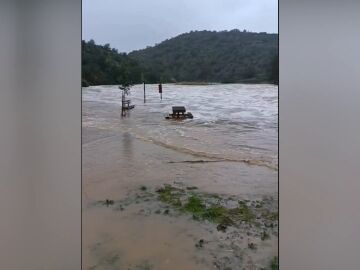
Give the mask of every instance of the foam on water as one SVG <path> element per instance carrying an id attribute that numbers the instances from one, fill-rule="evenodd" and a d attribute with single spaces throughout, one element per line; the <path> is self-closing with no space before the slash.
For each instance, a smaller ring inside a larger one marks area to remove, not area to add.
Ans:
<path id="1" fill-rule="evenodd" d="M 163 100 L 161 101 L 156 85 L 146 85 L 146 103 L 143 102 L 143 85 L 136 85 L 132 87 L 131 94 L 132 103 L 136 105 L 128 117 L 119 120 L 119 129 L 128 131 L 138 138 L 168 148 L 200 157 L 221 160 L 245 162 L 251 164 L 264 166 L 277 169 L 278 141 L 278 90 L 276 86 L 268 85 L 220 84 L 195 86 L 187 85 L 165 84 L 163 88 Z M 108 114 L 118 118 L 121 104 L 121 92 L 117 86 L 96 86 L 83 89 L 83 102 L 96 102 L 100 104 L 108 104 Z M 193 120 L 179 121 L 164 120 L 164 114 L 171 112 L 171 107 L 175 105 L 182 105 L 195 116 Z M 110 124 L 106 118 L 96 119 L 96 116 L 85 118 L 83 123 L 96 123 L 100 125 Z"/>

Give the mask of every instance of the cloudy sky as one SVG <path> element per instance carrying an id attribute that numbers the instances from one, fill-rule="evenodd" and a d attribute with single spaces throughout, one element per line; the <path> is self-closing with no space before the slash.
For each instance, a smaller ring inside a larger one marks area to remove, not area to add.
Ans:
<path id="1" fill-rule="evenodd" d="M 108 43 L 121 52 L 126 52 L 151 46 L 164 40 L 192 30 L 218 30 L 245 29 L 249 31 L 274 33 L 278 33 L 278 0 L 273 0 L 82 0 L 83 13 L 82 17 L 83 35 L 84 40 L 94 39 L 97 44 L 103 44 Z"/>

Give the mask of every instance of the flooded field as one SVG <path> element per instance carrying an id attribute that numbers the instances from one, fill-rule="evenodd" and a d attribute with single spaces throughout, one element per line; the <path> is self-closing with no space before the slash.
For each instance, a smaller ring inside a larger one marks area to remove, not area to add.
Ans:
<path id="1" fill-rule="evenodd" d="M 83 88 L 83 269 L 228 269 L 275 269 L 278 237 L 277 210 L 278 201 L 277 178 L 277 87 L 270 85 L 245 85 L 237 84 L 196 86 L 168 84 L 163 86 L 163 97 L 161 101 L 155 84 L 146 87 L 146 104 L 143 100 L 143 85 L 136 85 L 131 89 L 131 98 L 136 107 L 124 118 L 120 117 L 121 103 L 121 91 L 115 86 L 100 86 Z M 183 105 L 194 115 L 194 119 L 179 122 L 164 119 L 164 115 L 171 111 L 172 105 Z"/>

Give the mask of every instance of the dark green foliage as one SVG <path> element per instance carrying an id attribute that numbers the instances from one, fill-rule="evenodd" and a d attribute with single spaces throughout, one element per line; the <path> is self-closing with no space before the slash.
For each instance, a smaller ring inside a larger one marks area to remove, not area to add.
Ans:
<path id="1" fill-rule="evenodd" d="M 131 52 L 129 56 L 138 61 L 144 69 L 145 78 L 151 82 L 156 82 L 160 79 L 164 82 L 221 82 L 225 83 L 238 82 L 246 82 L 250 83 L 265 82 L 273 83 L 278 81 L 277 79 L 278 70 L 272 70 L 278 68 L 278 35 L 274 34 L 243 32 L 236 30 L 219 32 L 211 31 L 197 31 L 186 33 L 165 41 L 153 47 L 149 47 L 145 49 Z"/>
<path id="2" fill-rule="evenodd" d="M 211 222 L 218 223 L 224 229 L 229 226 L 234 225 L 236 221 L 243 221 L 248 223 L 252 223 L 256 217 L 251 210 L 245 205 L 239 205 L 239 207 L 229 209 L 219 204 L 211 204 L 206 206 L 203 200 L 195 194 L 189 197 L 187 202 L 182 209 L 187 212 L 191 213 L 196 220 L 207 220 Z"/>
<path id="3" fill-rule="evenodd" d="M 262 214 L 264 218 L 270 221 L 274 221 L 278 220 L 279 217 L 277 212 L 272 212 L 266 211 Z"/>
<path id="4" fill-rule="evenodd" d="M 278 83 L 278 35 L 274 34 L 243 32 L 236 30 L 219 32 L 211 31 L 192 31 L 164 41 L 153 47 L 148 47 L 142 50 L 134 51 L 129 54 L 119 53 L 116 49 L 112 49 L 109 44 L 101 45 L 96 45 L 94 41 L 82 42 L 82 86 L 97 85 L 114 85 L 118 84 L 125 85 L 140 83 L 144 80 L 148 83 L 185 82 L 210 82 L 233 83 L 239 82 L 248 83 Z"/>
<path id="5" fill-rule="evenodd" d="M 251 209 L 245 204 L 239 203 L 239 207 L 231 209 L 229 211 L 231 215 L 232 216 L 238 220 L 244 221 L 250 223 L 255 220 L 255 216 Z"/>
<path id="6" fill-rule="evenodd" d="M 208 208 L 200 197 L 196 195 L 191 195 L 193 196 L 189 197 L 187 203 L 184 205 L 183 210 L 184 211 L 192 214 L 195 220 L 207 220 L 214 223 L 219 223 L 222 229 L 220 230 L 226 230 L 226 227 L 235 224 L 231 219 L 230 214 L 228 209 L 220 205 L 209 205 Z"/>
<path id="7" fill-rule="evenodd" d="M 198 196 L 194 195 L 190 197 L 184 207 L 184 210 L 189 212 L 193 214 L 194 215 L 198 215 L 202 216 L 203 215 L 205 210 L 206 210 L 206 207 L 202 201 Z"/>
<path id="8" fill-rule="evenodd" d="M 207 208 L 203 215 L 204 219 L 206 219 L 216 223 L 220 223 L 225 221 L 224 220 L 229 214 L 229 210 L 224 207 L 220 205 L 212 205 L 208 208 Z"/>
<path id="9" fill-rule="evenodd" d="M 176 207 L 181 207 L 181 200 L 180 202 L 181 191 L 169 185 L 165 185 L 164 187 L 157 190 L 157 191 L 159 194 L 159 199 L 163 202 L 167 203 Z"/>
<path id="10" fill-rule="evenodd" d="M 89 42 L 82 41 L 82 86 L 97 85 L 114 85 L 118 84 L 127 86 L 131 84 L 139 82 L 141 78 L 141 70 L 137 62 L 129 57 L 125 54 L 120 54 L 114 49 L 110 48 L 109 44 L 103 45 L 96 45 L 94 41 L 90 40 Z"/>
<path id="11" fill-rule="evenodd" d="M 170 185 L 163 185 L 165 186 L 157 190 L 159 200 L 175 207 L 184 212 L 191 214 L 195 220 L 206 220 L 218 224 L 218 230 L 225 231 L 228 226 L 232 226 L 241 221 L 253 224 L 255 220 L 255 215 L 251 209 L 247 206 L 245 202 L 239 201 L 239 206 L 235 208 L 227 208 L 218 203 L 213 203 L 206 202 L 205 198 L 195 193 L 191 192 L 189 197 L 187 197 L 188 194 L 182 189 L 174 187 Z M 185 200 L 184 204 L 181 203 Z"/>

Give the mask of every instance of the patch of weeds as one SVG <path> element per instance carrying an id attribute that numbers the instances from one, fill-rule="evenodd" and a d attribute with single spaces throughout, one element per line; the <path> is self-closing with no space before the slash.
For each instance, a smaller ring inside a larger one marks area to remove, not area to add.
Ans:
<path id="1" fill-rule="evenodd" d="M 147 189 L 147 187 L 145 186 L 141 186 L 140 189 L 142 191 L 146 191 Z"/>
<path id="2" fill-rule="evenodd" d="M 186 204 L 184 205 L 183 210 L 193 214 L 196 220 L 197 219 L 203 218 L 203 215 L 206 209 L 206 207 L 202 200 L 196 195 L 192 195 L 188 200 Z"/>
<path id="3" fill-rule="evenodd" d="M 208 208 L 207 208 L 203 214 L 203 218 L 213 222 L 222 222 L 229 214 L 229 210 L 226 208 L 220 205 L 213 205 Z"/>
<path id="4" fill-rule="evenodd" d="M 239 201 L 239 207 L 232 209 L 229 210 L 230 215 L 234 218 L 238 220 L 243 221 L 249 223 L 253 222 L 256 217 L 254 213 L 252 211 L 245 203 L 240 203 Z"/>
<path id="5" fill-rule="evenodd" d="M 199 189 L 195 186 L 190 186 L 185 188 L 188 190 L 194 190 Z"/>
<path id="6" fill-rule="evenodd" d="M 165 185 L 165 186 L 157 190 L 159 200 L 177 208 L 181 211 L 192 214 L 194 220 L 199 220 L 197 221 L 206 220 L 218 224 L 217 230 L 225 232 L 228 226 L 235 226 L 241 221 L 252 224 L 256 222 L 256 216 L 246 201 L 238 201 L 238 206 L 234 208 L 228 208 L 221 203 L 221 196 L 214 194 L 205 194 L 201 195 L 194 192 L 187 192 L 179 188 L 174 187 L 170 185 Z M 193 190 L 190 186 L 187 190 Z M 260 222 L 257 226 L 260 227 Z"/>
<path id="7" fill-rule="evenodd" d="M 235 224 L 231 217 L 230 210 L 218 204 L 207 207 L 200 197 L 196 195 L 192 195 L 188 200 L 188 201 L 182 209 L 186 212 L 192 213 L 194 220 L 207 220 L 214 223 L 218 223 L 217 230 L 225 232 L 228 226 L 231 226 Z"/>
<path id="8" fill-rule="evenodd" d="M 180 190 L 169 185 L 165 185 L 164 187 L 157 190 L 157 193 L 158 191 L 160 201 L 171 205 L 175 207 L 181 207 L 181 205 L 182 205 L 180 200 L 181 194 L 181 190 Z"/>
<path id="9" fill-rule="evenodd" d="M 214 222 L 220 222 L 227 214 L 228 216 L 228 209 L 220 205 L 212 205 L 208 207 L 206 207 L 206 206 L 202 199 L 197 195 L 193 194 L 190 198 L 189 196 L 187 203 L 184 205 L 183 210 L 199 217 L 199 218 L 208 220 Z"/>
<path id="10" fill-rule="evenodd" d="M 268 211 L 264 213 L 263 213 L 262 217 L 263 215 L 264 219 L 272 221 L 277 221 L 278 219 L 278 213 L 276 212 L 270 212 Z"/>
<path id="11" fill-rule="evenodd" d="M 277 270 L 279 269 L 278 258 L 276 255 L 275 257 L 273 257 L 272 261 L 271 259 L 270 268 L 272 270 Z"/>

